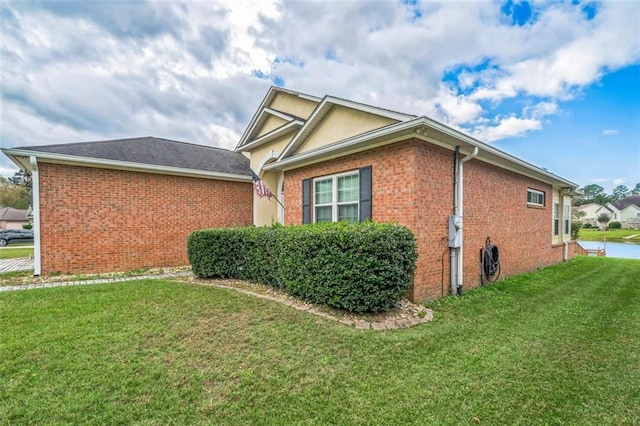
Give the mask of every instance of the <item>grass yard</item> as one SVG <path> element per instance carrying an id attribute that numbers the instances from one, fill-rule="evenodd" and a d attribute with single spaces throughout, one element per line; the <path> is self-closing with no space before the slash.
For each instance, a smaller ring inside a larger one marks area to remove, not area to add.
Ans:
<path id="1" fill-rule="evenodd" d="M 8 247 L 0 249 L 0 259 L 8 259 L 28 257 L 33 254 L 34 251 L 32 247 L 8 246 Z"/>
<path id="2" fill-rule="evenodd" d="M 581 257 L 570 262 L 502 282 L 455 299 L 446 299 L 430 304 L 435 311 L 435 321 L 409 329 L 384 331 L 356 330 L 281 305 L 230 291 L 178 282 L 156 280 L 0 293 L 0 423 L 7 424 L 380 424 L 635 424 L 640 416 L 640 260 Z"/>
<path id="3" fill-rule="evenodd" d="M 640 230 L 620 229 L 615 229 L 607 230 L 603 236 L 603 231 L 591 228 L 581 228 L 579 232 L 579 240 L 592 241 L 603 241 L 606 234 L 606 240 L 612 242 L 631 242 L 640 244 Z"/>

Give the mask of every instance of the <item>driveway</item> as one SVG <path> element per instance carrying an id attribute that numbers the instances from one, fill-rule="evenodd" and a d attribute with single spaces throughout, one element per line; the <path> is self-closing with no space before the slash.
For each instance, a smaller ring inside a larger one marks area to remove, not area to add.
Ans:
<path id="1" fill-rule="evenodd" d="M 34 259 L 26 258 L 0 259 L 0 273 L 10 272 L 17 271 L 32 270 L 34 267 Z"/>

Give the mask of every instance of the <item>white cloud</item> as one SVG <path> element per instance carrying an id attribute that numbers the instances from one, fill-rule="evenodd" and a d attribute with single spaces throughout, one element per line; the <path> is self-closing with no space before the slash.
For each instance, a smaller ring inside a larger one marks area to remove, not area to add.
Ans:
<path id="1" fill-rule="evenodd" d="M 232 148 L 276 76 L 289 88 L 316 95 L 330 94 L 440 120 L 489 142 L 541 129 L 547 118 L 562 111 L 562 101 L 601 78 L 605 72 L 640 61 L 639 9 L 631 2 L 604 2 L 593 20 L 584 19 L 580 5 L 561 3 L 535 3 L 536 20 L 522 27 L 505 24 L 499 3 L 475 2 L 417 3 L 423 15 L 414 20 L 413 9 L 398 2 L 354 2 L 244 1 L 224 0 L 213 2 L 99 2 L 88 7 L 84 2 L 38 3 L 29 2 L 1 3 L 3 20 L 0 80 L 2 100 L 0 140 L 3 146 L 31 145 L 132 136 L 152 135 Z M 508 98 L 516 98 L 512 104 L 502 102 Z"/>
<path id="2" fill-rule="evenodd" d="M 609 136 L 616 135 L 619 133 L 619 130 L 615 129 L 606 129 L 601 132 L 601 135 L 605 136 Z"/>
<path id="3" fill-rule="evenodd" d="M 493 126 L 482 125 L 478 125 L 472 133 L 476 137 L 487 142 L 492 142 L 509 137 L 520 137 L 532 130 L 538 130 L 542 128 L 542 122 L 536 119 L 522 118 L 512 116 L 500 119 L 499 119 L 497 124 Z"/>
<path id="4" fill-rule="evenodd" d="M 625 178 L 616 178 L 614 179 L 613 180 L 613 185 L 617 186 L 620 185 L 621 185 L 627 182 L 627 179 Z"/>

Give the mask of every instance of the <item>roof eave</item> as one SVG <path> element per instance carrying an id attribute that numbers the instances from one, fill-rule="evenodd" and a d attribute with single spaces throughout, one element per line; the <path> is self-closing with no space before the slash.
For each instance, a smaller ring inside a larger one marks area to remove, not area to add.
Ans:
<path id="1" fill-rule="evenodd" d="M 156 165 L 96 158 L 53 153 L 19 149 L 2 149 L 2 152 L 6 155 L 17 165 L 22 169 L 26 171 L 31 171 L 31 167 L 29 158 L 33 156 L 40 161 L 46 163 L 99 168 L 159 174 L 203 178 L 223 180 L 245 182 L 251 182 L 251 176 L 220 172 L 182 168 L 177 167 Z"/>
<path id="2" fill-rule="evenodd" d="M 359 135 L 297 155 L 284 158 L 265 166 L 265 170 L 287 170 L 337 157 L 349 153 L 358 152 L 393 143 L 413 137 L 453 150 L 457 146 L 461 146 L 463 153 L 469 153 L 476 147 L 485 154 L 484 158 L 479 155 L 478 159 L 505 169 L 549 183 L 556 187 L 575 191 L 578 185 L 482 142 L 472 137 L 426 117 L 420 117 L 415 119 L 394 124 L 374 131 Z M 435 138 L 431 134 L 434 130 L 448 138 Z M 487 153 L 496 159 L 487 158 Z"/>

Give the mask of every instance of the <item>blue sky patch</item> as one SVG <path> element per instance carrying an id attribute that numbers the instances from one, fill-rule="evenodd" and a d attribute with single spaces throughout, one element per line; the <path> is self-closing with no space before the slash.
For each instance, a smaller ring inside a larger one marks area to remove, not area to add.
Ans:
<path id="1" fill-rule="evenodd" d="M 504 15 L 511 19 L 511 25 L 523 26 L 535 22 L 535 18 L 532 7 L 530 3 L 526 1 L 517 1 L 509 0 L 502 6 L 501 10 Z"/>
<path id="2" fill-rule="evenodd" d="M 416 0 L 402 0 L 402 4 L 410 11 L 412 12 L 412 21 L 415 21 L 419 19 L 423 16 L 423 12 L 422 11 L 418 5 L 418 1 Z"/>
<path id="3" fill-rule="evenodd" d="M 594 3 L 587 3 L 582 9 L 583 13 L 584 13 L 588 20 L 590 20 L 594 19 L 597 13 L 597 5 Z"/>
<path id="4" fill-rule="evenodd" d="M 274 85 L 278 87 L 284 87 L 285 83 L 285 80 L 280 76 L 273 76 L 271 79 Z"/>
<path id="5" fill-rule="evenodd" d="M 463 64 L 457 66 L 446 70 L 443 75 L 442 81 L 458 88 L 458 93 L 463 94 L 468 94 L 476 90 L 480 84 L 477 80 L 472 86 L 464 88 L 459 87 L 460 81 L 459 82 L 460 76 L 464 73 L 477 74 L 490 69 L 498 70 L 498 67 L 493 64 L 490 58 L 486 58 L 481 62 L 475 65 Z"/>
<path id="6" fill-rule="evenodd" d="M 276 56 L 276 57 L 273 62 L 275 64 L 289 64 L 299 68 L 303 68 L 304 66 L 304 61 L 291 57 L 283 57 L 283 58 Z"/>

